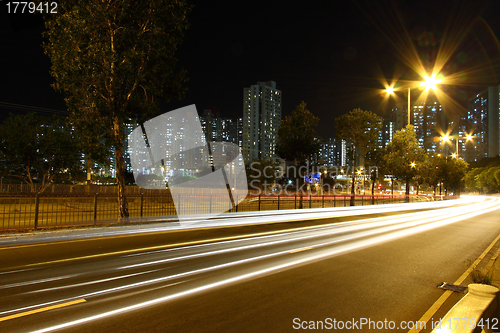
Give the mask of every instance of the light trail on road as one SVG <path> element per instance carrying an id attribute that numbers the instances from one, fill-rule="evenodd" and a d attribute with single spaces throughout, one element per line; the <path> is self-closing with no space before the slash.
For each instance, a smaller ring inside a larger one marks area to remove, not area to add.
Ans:
<path id="1" fill-rule="evenodd" d="M 67 321 L 60 317 L 59 323 L 41 328 L 39 322 L 27 321 L 35 332 L 48 332 L 85 323 L 216 288 L 314 262 L 444 226 L 500 209 L 500 198 L 471 198 L 462 200 L 458 206 L 440 205 L 432 206 L 433 210 L 331 223 L 273 232 L 245 235 L 232 239 L 213 241 L 208 240 L 202 244 L 184 245 L 154 250 L 131 249 L 133 253 L 123 253 L 72 261 L 47 263 L 30 270 L 18 270 L 7 275 L 0 288 L 4 288 L 6 294 L 1 296 L 0 317 L 79 299 L 85 299 L 86 303 L 78 304 L 79 308 L 85 307 L 85 315 L 79 315 L 79 319 Z M 118 297 L 123 300 L 122 305 L 112 310 L 102 311 L 91 306 L 95 302 L 108 304 L 102 309 L 115 308 L 106 300 Z M 327 212 L 300 213 L 301 220 L 310 216 L 328 218 Z M 147 299 L 140 302 L 134 301 L 133 296 L 139 292 Z M 285 219 L 287 214 L 271 215 L 278 219 Z M 12 320 L 27 320 L 32 316 L 24 316 Z M 34 303 L 33 294 L 43 301 Z M 57 311 L 72 311 L 70 306 Z M 61 298 L 58 294 L 63 291 L 65 296 Z M 377 207 L 373 210 L 379 212 L 381 208 Z M 296 215 L 290 214 L 294 220 Z M 80 291 L 85 286 L 85 292 Z"/>

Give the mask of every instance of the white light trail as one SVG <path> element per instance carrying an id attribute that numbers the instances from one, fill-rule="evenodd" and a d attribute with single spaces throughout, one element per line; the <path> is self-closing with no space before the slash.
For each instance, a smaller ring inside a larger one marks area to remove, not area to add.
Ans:
<path id="1" fill-rule="evenodd" d="M 418 217 L 418 221 L 426 219 L 425 223 L 441 219 L 441 217 L 436 215 L 436 212 L 432 212 L 407 214 L 403 217 L 399 216 L 391 217 L 381 217 L 377 218 L 336 223 L 332 226 L 315 228 L 310 231 L 315 234 L 286 239 L 241 246 L 231 248 L 175 257 L 119 267 L 118 269 L 127 269 L 159 264 L 176 261 L 220 254 L 251 249 L 255 248 L 281 244 L 322 237 L 354 231 L 379 228 L 385 226 L 397 225 L 392 228 L 383 228 L 374 233 L 379 233 L 407 227 L 405 223 L 410 222 L 411 226 L 422 222 L 416 222 L 415 218 Z M 457 216 L 463 214 L 467 210 L 462 210 L 455 208 L 448 208 L 440 211 L 440 215 L 451 216 Z M 207 244 L 203 245 L 216 245 L 227 242 L 241 242 L 250 240 L 250 238 L 241 239 Z M 264 236 L 259 238 L 270 237 L 280 237 L 297 233 L 297 231 L 282 233 L 270 236 Z M 374 232 L 364 232 L 360 237 L 368 236 Z M 191 248 L 191 246 L 181 247 L 181 249 Z M 334 229 L 330 231 L 324 231 L 327 229 Z M 387 221 L 387 219 L 392 219 L 392 221 Z M 168 250 L 177 250 L 177 248 Z M 304 234 L 304 231 L 299 232 Z"/>
<path id="2" fill-rule="evenodd" d="M 384 233 L 367 239 L 362 239 L 354 242 L 343 244 L 337 247 L 331 248 L 323 248 L 315 251 L 305 252 L 301 252 L 285 258 L 290 260 L 284 263 L 225 279 L 162 297 L 87 317 L 35 331 L 32 333 L 39 333 L 48 332 L 81 324 L 138 309 L 210 289 L 230 284 L 237 282 L 295 266 L 308 263 L 312 261 L 321 259 L 375 245 L 387 241 L 429 230 L 460 221 L 499 209 L 499 199 L 491 201 L 476 211 L 467 210 L 462 207 L 455 208 L 459 212 L 454 216 L 430 222 L 428 220 L 417 223 L 412 227 Z M 152 283 L 171 278 L 184 276 L 198 272 L 202 272 L 218 268 L 222 268 L 255 260 L 259 260 L 285 254 L 289 254 L 289 250 L 278 252 L 240 260 L 228 263 L 192 271 L 130 285 L 131 286 L 142 284 L 148 282 Z M 337 240 L 315 245 L 315 247 L 324 247 L 340 241 Z M 296 248 L 297 251 L 304 248 L 303 244 L 302 246 Z M 293 259 L 299 257 L 301 259 Z"/>

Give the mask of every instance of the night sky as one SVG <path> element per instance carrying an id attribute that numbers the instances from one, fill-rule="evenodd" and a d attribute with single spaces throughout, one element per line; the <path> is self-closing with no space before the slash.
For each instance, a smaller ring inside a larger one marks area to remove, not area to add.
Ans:
<path id="1" fill-rule="evenodd" d="M 242 117 L 243 88 L 259 81 L 274 80 L 283 94 L 283 116 L 288 115 L 302 100 L 306 102 L 310 111 L 321 119 L 319 130 L 322 137 L 331 137 L 335 117 L 359 107 L 383 115 L 397 99 L 406 100 L 402 92 L 395 98 L 387 99 L 381 92 L 389 83 L 397 81 L 404 86 L 407 82 L 420 81 L 424 71 L 430 74 L 436 64 L 446 79 L 440 87 L 452 101 L 449 112 L 464 113 L 468 97 L 488 86 L 500 83 L 500 46 L 495 36 L 500 32 L 500 5 L 498 1 L 249 1 L 205 1 L 190 1 L 194 7 L 189 19 L 191 25 L 178 52 L 179 65 L 186 69 L 190 80 L 187 84 L 189 90 L 185 100 L 164 105 L 165 112 L 194 102 L 201 113 L 204 108 L 214 106 L 219 108 L 222 117 Z M 41 49 L 43 22 L 29 14 L 8 15 L 3 0 L 0 21 L 0 111 L 4 102 L 61 110 L 65 109 L 64 99 L 50 88 L 49 61 Z M 420 92 L 416 88 L 411 94 L 416 98 Z"/>

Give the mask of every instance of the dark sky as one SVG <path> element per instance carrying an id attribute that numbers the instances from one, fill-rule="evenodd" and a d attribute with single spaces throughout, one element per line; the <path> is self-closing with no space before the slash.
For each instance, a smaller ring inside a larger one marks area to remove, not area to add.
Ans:
<path id="1" fill-rule="evenodd" d="M 242 117 L 242 88 L 260 81 L 274 80 L 283 94 L 283 115 L 287 115 L 304 99 L 310 111 L 321 119 L 319 131 L 325 137 L 332 136 L 333 120 L 338 116 L 358 107 L 384 114 L 395 100 L 384 98 L 381 92 L 387 82 L 398 80 L 398 84 L 422 80 L 419 74 L 430 73 L 437 62 L 447 82 L 440 87 L 454 103 L 450 107 L 462 112 L 472 94 L 487 86 L 500 83 L 499 67 L 500 47 L 494 34 L 500 30 L 499 1 L 261 1 L 189 1 L 195 5 L 189 19 L 191 25 L 178 52 L 179 65 L 187 70 L 190 80 L 187 84 L 189 90 L 185 100 L 166 104 L 165 112 L 195 102 L 199 112 L 210 106 L 218 107 L 223 117 Z M 39 21 L 28 14 L 13 16 L 2 9 L 0 20 L 0 103 L 10 103 L 65 110 L 64 100 L 50 88 L 49 61 L 43 54 L 40 34 L 43 28 Z M 420 93 L 416 88 L 411 97 Z M 407 98 L 400 92 L 399 99 Z"/>

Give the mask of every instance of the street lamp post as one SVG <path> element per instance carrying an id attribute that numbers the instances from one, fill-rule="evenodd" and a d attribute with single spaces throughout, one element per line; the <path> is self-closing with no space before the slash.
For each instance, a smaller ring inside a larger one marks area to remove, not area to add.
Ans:
<path id="1" fill-rule="evenodd" d="M 446 134 L 441 137 L 441 138 L 445 143 L 450 141 L 451 139 L 455 139 L 456 141 L 456 148 L 455 153 L 453 157 L 458 159 L 459 157 L 459 141 L 460 139 L 468 141 L 472 140 L 473 136 L 470 134 L 468 134 L 464 137 L 460 137 L 459 135 L 453 136 L 451 136 L 447 134 Z"/>
<path id="2" fill-rule="evenodd" d="M 419 83 L 419 86 L 424 87 L 426 92 L 430 89 L 436 90 L 437 88 L 436 84 L 440 83 L 443 80 L 439 79 L 436 79 L 436 74 L 432 74 L 429 78 L 426 74 L 425 77 L 425 81 Z M 408 86 L 408 125 L 412 124 L 411 123 L 411 86 Z M 387 87 L 385 91 L 389 94 L 393 94 L 395 91 L 393 87 Z"/>

